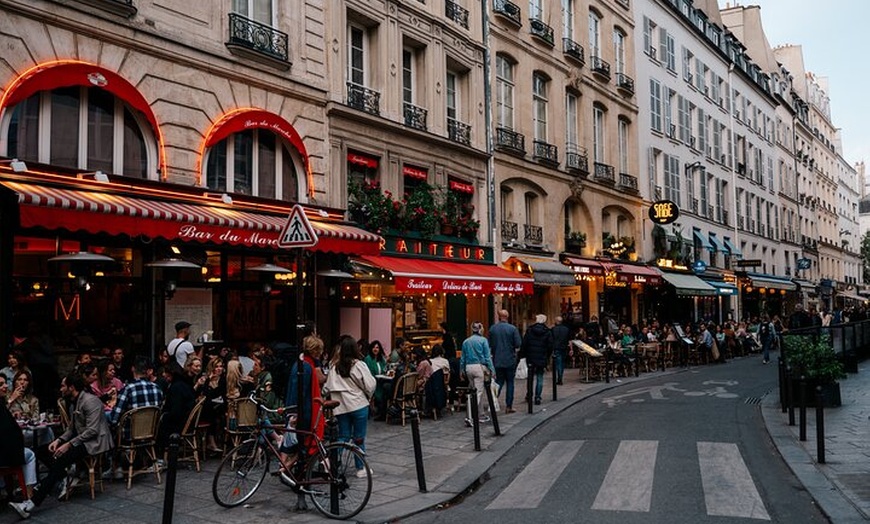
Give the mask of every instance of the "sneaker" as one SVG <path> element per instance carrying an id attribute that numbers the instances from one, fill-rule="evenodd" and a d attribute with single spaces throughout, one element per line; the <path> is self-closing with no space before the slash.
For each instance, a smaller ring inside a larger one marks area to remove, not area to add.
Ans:
<path id="1" fill-rule="evenodd" d="M 479 417 L 479 422 L 482 423 L 487 423 L 491 421 L 491 419 L 490 417 L 486 415 L 483 415 Z"/>
<path id="2" fill-rule="evenodd" d="M 63 483 L 62 488 L 57 498 L 60 501 L 65 500 L 73 489 L 80 484 L 81 480 L 76 477 L 67 477 Z"/>
<path id="3" fill-rule="evenodd" d="M 511 414 L 516 412 L 516 410 L 512 408 L 506 408 L 505 413 L 507 414 Z"/>
<path id="4" fill-rule="evenodd" d="M 356 472 L 356 477 L 359 478 L 365 478 L 369 475 L 370 469 L 368 473 L 365 468 L 361 468 L 363 469 L 358 469 Z"/>
<path id="5" fill-rule="evenodd" d="M 9 502 L 8 506 L 17 512 L 22 519 L 26 519 L 31 516 L 31 512 L 35 506 L 31 499 L 30 501 L 29 499 L 22 502 Z"/>
<path id="6" fill-rule="evenodd" d="M 101 476 L 103 480 L 122 480 L 126 477 L 122 469 L 111 469 L 103 472 Z"/>
<path id="7" fill-rule="evenodd" d="M 534 404 L 537 405 L 541 405 L 541 399 L 535 399 Z"/>

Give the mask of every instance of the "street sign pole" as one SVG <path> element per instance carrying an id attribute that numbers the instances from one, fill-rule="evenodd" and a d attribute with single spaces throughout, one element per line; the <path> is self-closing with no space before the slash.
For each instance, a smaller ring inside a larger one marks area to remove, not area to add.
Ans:
<path id="1" fill-rule="evenodd" d="M 305 392 L 303 387 L 304 375 L 304 358 L 302 349 L 305 316 L 303 311 L 304 305 L 304 284 L 302 267 L 304 256 L 304 247 L 294 248 L 296 261 L 295 289 L 296 295 L 296 326 L 297 360 L 297 399 L 298 413 L 297 424 L 302 420 L 302 406 L 306 405 L 304 397 Z M 310 430 L 314 428 L 310 426 L 314 421 L 309 420 L 309 427 L 304 429 Z M 314 371 L 312 368 L 312 381 Z"/>

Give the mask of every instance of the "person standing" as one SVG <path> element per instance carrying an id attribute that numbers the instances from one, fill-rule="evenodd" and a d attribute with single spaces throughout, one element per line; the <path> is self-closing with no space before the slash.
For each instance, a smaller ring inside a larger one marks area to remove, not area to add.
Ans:
<path id="1" fill-rule="evenodd" d="M 505 409 L 506 414 L 514 413 L 513 405 L 515 385 L 516 355 L 522 343 L 522 339 L 518 329 L 508 321 L 509 315 L 507 310 L 503 309 L 498 312 L 498 322 L 491 326 L 489 334 L 489 340 L 495 371 L 495 379 L 498 387 L 499 396 L 502 388 L 506 386 Z"/>
<path id="2" fill-rule="evenodd" d="M 488 340 L 483 335 L 483 323 L 475 321 L 471 325 L 472 335 L 463 341 L 460 360 L 460 374 L 468 379 L 475 389 L 478 406 L 482 405 L 480 401 L 485 383 L 495 372 Z M 471 407 L 469 402 L 468 407 L 468 416 L 465 421 L 467 426 L 472 426 Z M 489 417 L 485 415 L 480 417 L 480 422 L 489 422 Z M 484 410 L 488 412 L 489 406 L 484 404 Z"/>
<path id="3" fill-rule="evenodd" d="M 556 373 L 556 381 L 557 385 L 563 385 L 563 378 L 565 362 L 568 357 L 569 341 L 571 337 L 571 330 L 563 321 L 560 315 L 555 318 L 555 324 L 552 329 L 553 345 L 553 363 Z"/>
<path id="4" fill-rule="evenodd" d="M 771 322 L 767 314 L 763 314 L 758 330 L 760 342 L 762 346 L 763 364 L 769 363 L 769 354 L 772 342 L 776 334 L 774 326 Z"/>
<path id="5" fill-rule="evenodd" d="M 197 353 L 192 344 L 188 339 L 190 335 L 190 331 L 191 323 L 184 321 L 180 321 L 175 324 L 176 336 L 167 346 L 167 350 L 170 356 L 174 357 L 179 366 L 183 368 L 189 355 Z"/>
<path id="6" fill-rule="evenodd" d="M 550 328 L 546 326 L 547 316 L 539 313 L 536 317 L 536 322 L 527 329 L 522 341 L 520 356 L 525 359 L 529 368 L 528 380 L 535 380 L 534 393 L 534 404 L 540 405 L 542 399 L 544 372 L 553 349 L 553 336 Z"/>

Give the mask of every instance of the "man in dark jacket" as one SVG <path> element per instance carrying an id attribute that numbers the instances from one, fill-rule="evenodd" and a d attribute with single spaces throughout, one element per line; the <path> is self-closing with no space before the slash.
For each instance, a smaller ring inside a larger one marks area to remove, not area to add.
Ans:
<path id="1" fill-rule="evenodd" d="M 539 313 L 536 317 L 536 322 L 527 329 L 522 343 L 520 357 L 525 358 L 529 369 L 528 380 L 535 380 L 534 401 L 536 405 L 540 405 L 543 389 L 544 372 L 553 348 L 553 338 L 551 330 L 545 325 L 547 316 Z"/>
<path id="2" fill-rule="evenodd" d="M 516 369 L 516 354 L 522 343 L 521 337 L 517 328 L 508 322 L 509 314 L 507 310 L 502 309 L 498 313 L 499 321 L 490 327 L 489 336 L 489 342 L 496 374 L 495 378 L 500 395 L 502 386 L 506 386 L 505 406 L 505 413 L 509 414 L 516 412 L 513 408 L 515 373 Z"/>
<path id="3" fill-rule="evenodd" d="M 563 385 L 563 374 L 566 361 L 568 357 L 568 346 L 571 335 L 570 329 L 563 321 L 560 315 L 555 318 L 555 324 L 552 329 L 553 345 L 553 363 L 556 373 L 557 385 Z"/>

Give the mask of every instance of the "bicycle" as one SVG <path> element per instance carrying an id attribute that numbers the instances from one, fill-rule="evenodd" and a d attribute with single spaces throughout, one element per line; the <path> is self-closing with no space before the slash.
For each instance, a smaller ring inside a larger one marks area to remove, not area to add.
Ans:
<path id="1" fill-rule="evenodd" d="M 273 457 L 279 466 L 272 474 L 299 495 L 303 504 L 305 494 L 310 497 L 318 511 L 329 518 L 346 519 L 358 514 L 366 505 L 371 495 L 372 485 L 371 471 L 366 461 L 364 452 L 355 444 L 336 440 L 338 423 L 331 411 L 339 405 L 339 401 L 316 399 L 321 405 L 321 416 L 326 415 L 327 433 L 322 441 L 314 432 L 287 427 L 286 422 L 295 413 L 296 405 L 273 410 L 266 407 L 252 394 L 249 398 L 257 405 L 257 422 L 250 437 L 231 450 L 222 461 L 215 475 L 212 486 L 213 499 L 220 505 L 228 508 L 239 506 L 252 497 L 270 471 Z M 285 461 L 272 438 L 272 431 L 282 436 L 286 432 L 296 433 L 300 457 L 295 461 Z M 283 427 L 273 426 L 264 419 L 268 413 L 283 415 L 285 423 Z M 317 451 L 308 455 L 304 437 L 312 437 Z"/>

